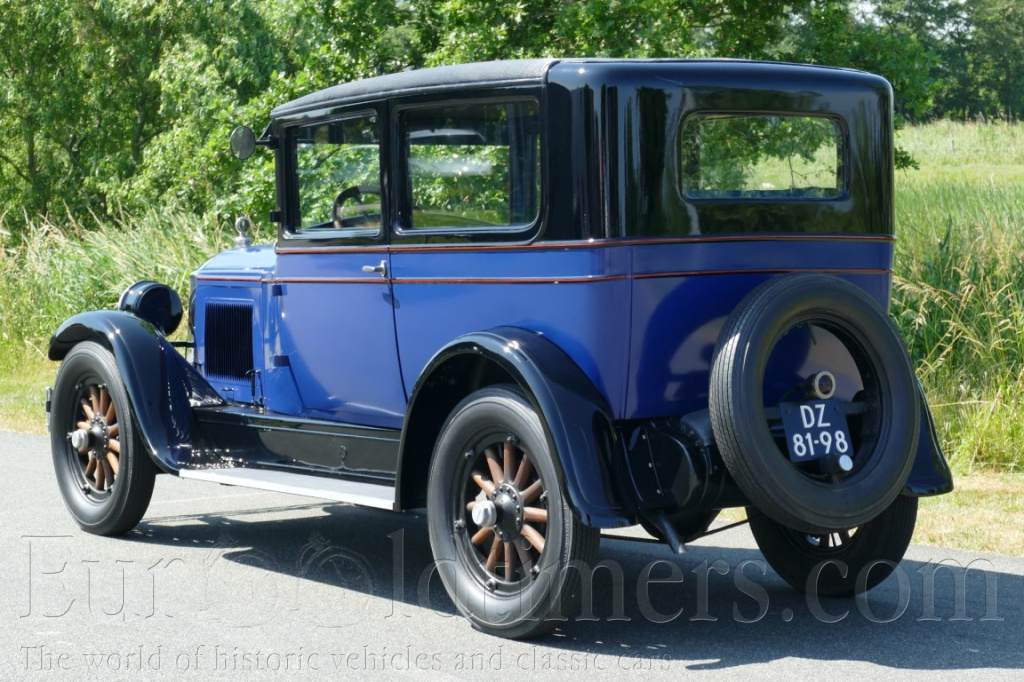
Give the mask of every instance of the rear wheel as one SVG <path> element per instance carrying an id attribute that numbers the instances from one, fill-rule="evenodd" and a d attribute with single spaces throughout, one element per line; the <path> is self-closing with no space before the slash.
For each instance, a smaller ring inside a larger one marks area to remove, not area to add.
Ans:
<path id="1" fill-rule="evenodd" d="M 133 528 L 144 515 L 152 495 L 156 470 L 143 448 L 115 360 L 110 351 L 96 343 L 86 341 L 75 346 L 64 359 L 55 382 L 51 407 L 51 446 L 58 485 L 68 509 L 82 529 L 98 535 L 119 535 Z"/>
<path id="2" fill-rule="evenodd" d="M 562 491 L 559 469 L 549 448 L 540 419 L 523 394 L 513 387 L 490 387 L 474 393 L 460 403 L 449 418 L 437 442 L 431 466 L 428 491 L 428 522 L 431 545 L 440 577 L 458 610 L 480 629 L 491 634 L 511 638 L 527 638 L 544 634 L 574 613 L 579 606 L 582 571 L 589 570 L 598 550 L 599 532 L 582 524 L 573 514 Z"/>
<path id="3" fill-rule="evenodd" d="M 753 508 L 748 509 L 749 523 L 754 538 L 769 564 L 783 579 L 797 590 L 826 597 L 848 597 L 872 589 L 890 575 L 905 553 L 910 543 L 916 522 L 918 499 L 901 495 L 879 516 L 858 527 L 829 533 L 806 533 L 785 527 Z"/>

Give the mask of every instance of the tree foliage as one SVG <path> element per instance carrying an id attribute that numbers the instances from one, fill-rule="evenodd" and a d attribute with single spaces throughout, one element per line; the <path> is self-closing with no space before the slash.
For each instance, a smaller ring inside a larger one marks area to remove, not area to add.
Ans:
<path id="1" fill-rule="evenodd" d="M 909 121 L 929 117 L 1019 116 L 1024 107 L 1024 5 L 1015 0 L 559 0 L 158 0 L 0 0 L 0 168 L 0 213 L 11 226 L 21 217 L 104 215 L 166 207 L 194 214 L 262 213 L 271 207 L 272 168 L 266 158 L 239 165 L 227 151 L 227 135 L 238 122 L 260 127 L 271 107 L 292 97 L 341 81 L 422 66 L 490 59 L 545 56 L 728 57 L 790 60 L 861 68 L 885 75 L 895 86 L 898 114 Z"/>

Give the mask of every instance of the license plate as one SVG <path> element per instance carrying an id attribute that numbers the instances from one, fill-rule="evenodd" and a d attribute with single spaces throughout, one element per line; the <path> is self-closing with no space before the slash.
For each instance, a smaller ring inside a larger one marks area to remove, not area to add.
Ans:
<path id="1" fill-rule="evenodd" d="M 844 402 L 836 400 L 818 400 L 795 403 L 780 403 L 780 411 L 785 433 L 789 458 L 794 462 L 806 462 L 828 457 L 837 458 L 844 454 L 852 457 L 852 449 L 845 412 L 841 409 Z"/>

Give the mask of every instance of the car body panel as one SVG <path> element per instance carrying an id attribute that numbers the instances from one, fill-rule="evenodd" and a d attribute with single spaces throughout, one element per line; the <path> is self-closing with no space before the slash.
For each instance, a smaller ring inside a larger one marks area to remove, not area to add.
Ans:
<path id="1" fill-rule="evenodd" d="M 435 352 L 463 334 L 503 326 L 514 326 L 542 334 L 568 353 L 618 414 L 624 389 L 624 369 L 628 364 L 628 323 L 629 293 L 627 253 L 617 249 L 579 249 L 555 246 L 542 248 L 397 250 L 392 256 L 395 298 L 395 318 L 406 385 L 414 385 Z"/>
<path id="2" fill-rule="evenodd" d="M 727 315 L 749 291 L 767 279 L 781 274 L 814 270 L 843 276 L 869 292 L 882 306 L 887 303 L 891 276 L 892 241 L 888 239 L 820 236 L 788 239 L 754 238 L 635 245 L 632 250 L 631 346 L 628 393 L 621 419 L 655 418 L 701 410 L 707 405 L 709 371 L 720 328 Z M 715 295 L 707 295 L 711 286 Z"/>
<path id="3" fill-rule="evenodd" d="M 401 375 L 395 337 L 395 321 L 390 280 L 375 272 L 364 272 L 363 267 L 375 267 L 388 260 L 387 254 L 367 253 L 355 249 L 328 253 L 280 253 L 273 283 L 277 294 L 273 299 L 274 317 L 278 322 L 277 337 L 270 340 L 279 363 L 286 362 L 298 387 L 301 409 L 295 416 L 308 416 L 374 426 L 400 428 L 405 410 L 406 397 Z M 289 414 L 294 407 L 278 403 L 268 394 L 268 410 Z"/>

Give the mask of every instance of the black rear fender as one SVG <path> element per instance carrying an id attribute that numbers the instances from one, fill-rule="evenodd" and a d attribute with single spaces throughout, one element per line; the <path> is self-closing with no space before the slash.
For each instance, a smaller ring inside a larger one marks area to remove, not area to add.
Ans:
<path id="1" fill-rule="evenodd" d="M 607 402 L 586 375 L 565 352 L 545 337 L 519 328 L 504 327 L 465 335 L 456 339 L 434 356 L 418 379 L 408 405 L 400 449 L 397 501 L 403 509 L 425 506 L 427 476 L 435 442 L 446 419 L 456 404 L 472 392 L 489 385 L 509 383 L 519 386 L 540 416 L 574 513 L 586 524 L 595 527 L 615 527 L 633 523 L 619 510 L 608 461 L 616 447 L 616 436 Z"/>
<path id="2" fill-rule="evenodd" d="M 941 448 L 929 407 L 927 403 L 922 385 L 917 382 L 921 408 L 920 421 L 920 434 L 912 469 L 902 493 L 908 496 L 921 497 L 937 495 L 952 492 L 954 485 L 951 470 Z"/>

